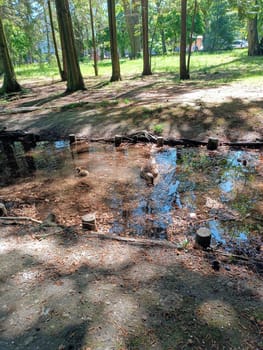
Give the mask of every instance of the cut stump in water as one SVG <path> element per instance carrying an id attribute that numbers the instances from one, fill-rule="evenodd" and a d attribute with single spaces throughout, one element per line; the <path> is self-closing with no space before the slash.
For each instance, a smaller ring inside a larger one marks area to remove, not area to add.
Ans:
<path id="1" fill-rule="evenodd" d="M 201 247 L 203 248 L 207 248 L 210 246 L 211 242 L 211 233 L 209 229 L 204 227 L 202 227 L 198 229 L 196 233 L 195 240 L 196 245 Z"/>
<path id="2" fill-rule="evenodd" d="M 121 145 L 122 141 L 122 136 L 120 135 L 115 135 L 114 141 L 115 147 L 119 147 Z"/>
<path id="3" fill-rule="evenodd" d="M 217 138 L 209 138 L 207 145 L 207 149 L 210 150 L 216 150 L 218 148 L 218 144 L 219 142 Z"/>
<path id="4" fill-rule="evenodd" d="M 87 214 L 82 217 L 82 228 L 86 230 L 93 231 L 97 231 L 96 222 L 96 215 L 93 213 L 89 213 L 91 214 Z"/>
<path id="5" fill-rule="evenodd" d="M 76 137 L 75 134 L 70 134 L 69 136 L 69 140 L 70 144 L 72 144 L 76 141 Z"/>
<path id="6" fill-rule="evenodd" d="M 164 143 L 164 138 L 162 137 L 157 137 L 157 147 L 163 147 Z"/>

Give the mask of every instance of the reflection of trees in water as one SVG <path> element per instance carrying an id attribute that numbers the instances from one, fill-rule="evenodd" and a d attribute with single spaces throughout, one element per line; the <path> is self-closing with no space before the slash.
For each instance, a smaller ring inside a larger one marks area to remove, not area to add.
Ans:
<path id="1" fill-rule="evenodd" d="M 0 148 L 1 152 L 0 161 L 1 166 L 0 175 L 0 184 L 2 185 L 9 184 L 15 181 L 16 178 L 32 175 L 36 169 L 34 160 L 32 156 L 27 154 L 26 152 L 28 149 L 28 144 L 24 145 L 23 143 L 17 142 L 0 142 Z"/>

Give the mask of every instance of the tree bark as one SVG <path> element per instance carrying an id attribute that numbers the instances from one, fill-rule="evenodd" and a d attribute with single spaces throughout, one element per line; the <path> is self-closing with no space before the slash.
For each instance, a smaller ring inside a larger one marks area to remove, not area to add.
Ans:
<path id="1" fill-rule="evenodd" d="M 17 82 L 15 73 L 13 65 L 10 56 L 4 31 L 3 24 L 1 18 L 0 19 L 0 55 L 3 65 L 4 74 L 4 78 L 3 85 L 1 89 L 1 93 L 9 93 L 18 92 L 22 90 L 22 89 L 18 82 Z"/>
<path id="2" fill-rule="evenodd" d="M 190 76 L 190 61 L 192 49 L 193 40 L 193 36 L 195 24 L 195 21 L 197 9 L 197 0 L 195 0 L 194 5 L 194 10 L 192 18 L 191 28 L 189 44 L 188 58 L 187 61 L 187 72 Z"/>
<path id="3" fill-rule="evenodd" d="M 151 69 L 148 40 L 148 0 L 141 0 L 142 12 L 142 35 L 143 41 L 143 70 L 142 75 L 150 75 L 152 74 Z"/>
<path id="4" fill-rule="evenodd" d="M 94 68 L 95 76 L 98 76 L 98 72 L 97 57 L 97 51 L 96 42 L 94 26 L 93 10 L 92 7 L 91 0 L 89 0 L 90 16 L 91 23 L 92 41 L 93 52 Z"/>
<path id="5" fill-rule="evenodd" d="M 117 30 L 116 25 L 115 4 L 115 0 L 107 0 L 108 8 L 108 14 L 109 24 L 111 53 L 112 71 L 112 75 L 110 81 L 112 82 L 121 80 L 120 69 L 118 50 L 117 41 Z"/>
<path id="6" fill-rule="evenodd" d="M 85 88 L 83 78 L 81 74 L 78 60 L 71 19 L 68 0 L 55 0 L 58 21 L 60 32 L 62 47 L 64 50 L 63 55 L 65 56 L 65 60 L 67 75 L 67 88 L 66 92 L 70 93 L 79 90 L 84 90 Z"/>
<path id="7" fill-rule="evenodd" d="M 255 56 L 260 55 L 259 44 L 258 36 L 257 23 L 257 15 L 252 19 L 248 19 L 248 55 L 251 56 Z"/>
<path id="8" fill-rule="evenodd" d="M 131 2 L 127 0 L 122 0 L 124 10 L 127 29 L 130 41 L 131 48 L 130 57 L 131 59 L 135 59 L 140 51 L 141 48 L 140 37 L 136 32 L 136 28 L 139 24 L 139 0 L 132 0 Z"/>
<path id="9" fill-rule="evenodd" d="M 181 0 L 181 31 L 180 50 L 180 79 L 181 79 L 185 80 L 190 78 L 189 76 L 189 72 L 187 72 L 186 59 L 186 54 L 187 34 L 187 0 Z"/>
<path id="10" fill-rule="evenodd" d="M 62 68 L 59 56 L 56 39 L 53 20 L 52 14 L 52 10 L 51 7 L 50 0 L 47 1 L 48 6 L 48 10 L 50 22 L 51 29 L 53 42 L 55 53 L 57 63 L 59 71 L 60 76 L 62 81 L 66 81 L 66 77 Z"/>

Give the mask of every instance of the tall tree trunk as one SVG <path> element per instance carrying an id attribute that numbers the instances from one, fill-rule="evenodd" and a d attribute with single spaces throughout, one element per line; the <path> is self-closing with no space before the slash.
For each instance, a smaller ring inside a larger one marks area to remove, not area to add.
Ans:
<path id="1" fill-rule="evenodd" d="M 150 75 L 152 74 L 151 70 L 150 59 L 149 51 L 148 36 L 148 0 L 141 0 L 142 12 L 142 35 L 143 41 L 142 39 L 143 45 L 143 70 L 142 75 Z"/>
<path id="2" fill-rule="evenodd" d="M 49 16 L 51 29 L 52 34 L 53 42 L 55 53 L 55 55 L 59 71 L 60 76 L 62 81 L 66 81 L 66 77 L 63 70 L 62 69 L 60 60 L 58 51 L 56 39 L 54 27 L 52 12 L 50 0 L 47 1 L 48 7 Z"/>
<path id="3" fill-rule="evenodd" d="M 139 24 L 139 4 L 140 4 L 139 0 L 134 0 L 130 1 L 126 0 L 122 0 L 124 10 L 127 29 L 131 47 L 130 57 L 131 59 L 135 59 L 140 51 L 141 47 L 140 40 L 140 35 L 135 31 L 139 30 L 137 28 Z"/>
<path id="4" fill-rule="evenodd" d="M 181 0 L 181 30 L 180 49 L 180 79 L 184 80 L 189 79 L 189 73 L 187 72 L 186 61 L 186 54 L 187 34 L 187 0 Z"/>
<path id="5" fill-rule="evenodd" d="M 0 19 L 0 54 L 3 65 L 4 74 L 4 78 L 3 85 L 1 89 L 1 93 L 7 93 L 18 92 L 22 90 L 21 86 L 19 84 L 16 79 L 14 68 L 12 63 L 8 49 L 6 38 L 4 31 L 3 24 L 1 18 Z"/>
<path id="6" fill-rule="evenodd" d="M 192 18 L 191 28 L 189 44 L 188 58 L 187 61 L 187 72 L 189 75 L 190 77 L 190 61 L 192 49 L 193 40 L 193 36 L 195 24 L 195 21 L 197 9 L 197 0 L 195 0 L 194 5 L 194 10 Z"/>
<path id="7" fill-rule="evenodd" d="M 166 45 L 165 34 L 163 27 L 160 32 L 161 36 L 162 48 L 162 54 L 165 55 L 166 55 L 167 51 Z"/>
<path id="8" fill-rule="evenodd" d="M 47 48 L 47 57 L 46 57 L 48 62 L 50 63 L 51 53 L 50 43 L 49 28 L 47 14 L 45 5 L 43 5 L 44 11 L 44 18 L 46 34 Z"/>
<path id="9" fill-rule="evenodd" d="M 66 69 L 67 73 L 67 88 L 66 92 L 72 92 L 85 89 L 83 78 L 81 74 L 79 65 L 74 37 L 69 7 L 68 0 L 55 0 L 57 15 L 61 38 L 61 42 L 63 43 L 64 49 L 63 55 L 65 56 Z"/>
<path id="10" fill-rule="evenodd" d="M 108 6 L 108 15 L 109 23 L 110 41 L 111 55 L 112 69 L 112 75 L 110 81 L 112 82 L 121 80 L 120 69 L 118 50 L 117 41 L 117 30 L 116 25 L 115 4 L 115 0 L 107 0 Z"/>
<path id="11" fill-rule="evenodd" d="M 93 10 L 92 7 L 91 0 L 89 0 L 90 17 L 91 23 L 92 41 L 93 52 L 94 64 L 94 68 L 95 76 L 98 76 L 98 72 L 97 57 L 97 51 L 96 42 L 94 26 Z"/>
<path id="12" fill-rule="evenodd" d="M 248 19 L 248 55 L 251 56 L 255 56 L 260 55 L 259 44 L 258 36 L 257 23 L 257 15 L 252 19 Z"/>

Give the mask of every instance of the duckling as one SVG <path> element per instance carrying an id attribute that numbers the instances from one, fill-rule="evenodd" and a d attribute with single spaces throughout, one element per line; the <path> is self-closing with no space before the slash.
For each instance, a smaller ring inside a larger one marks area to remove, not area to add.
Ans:
<path id="1" fill-rule="evenodd" d="M 141 167 L 140 176 L 146 180 L 148 184 L 154 185 L 154 180 L 158 175 L 159 173 L 157 165 L 154 159 L 150 159 Z"/>
<path id="2" fill-rule="evenodd" d="M 83 177 L 88 176 L 89 174 L 89 172 L 81 167 L 78 167 L 74 170 L 76 170 L 76 176 Z"/>

